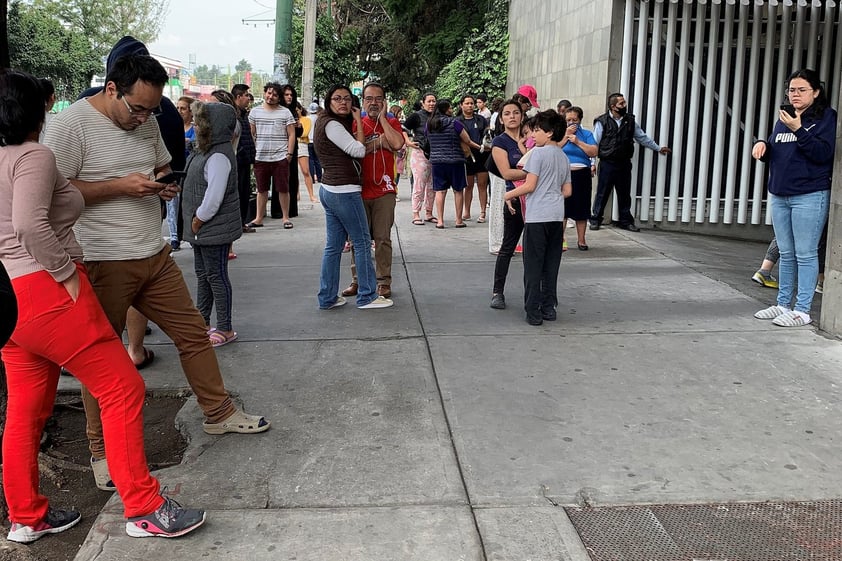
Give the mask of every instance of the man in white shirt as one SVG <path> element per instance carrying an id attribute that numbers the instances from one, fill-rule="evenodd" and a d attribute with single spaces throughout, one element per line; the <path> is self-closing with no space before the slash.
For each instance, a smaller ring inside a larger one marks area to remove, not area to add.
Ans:
<path id="1" fill-rule="evenodd" d="M 254 172 L 257 185 L 257 200 L 256 217 L 249 227 L 262 227 L 265 216 L 270 183 L 278 191 L 282 211 L 283 227 L 288 230 L 294 226 L 289 218 L 290 199 L 289 188 L 289 167 L 292 160 L 296 142 L 295 127 L 296 120 L 290 111 L 280 103 L 282 89 L 279 84 L 271 82 L 264 85 L 264 101 L 261 106 L 253 108 L 249 114 L 250 129 L 256 145 L 256 157 L 254 167 Z"/>

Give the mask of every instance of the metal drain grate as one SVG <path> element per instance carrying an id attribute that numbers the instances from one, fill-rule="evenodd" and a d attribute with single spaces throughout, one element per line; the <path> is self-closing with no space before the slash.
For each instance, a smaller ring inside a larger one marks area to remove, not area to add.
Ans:
<path id="1" fill-rule="evenodd" d="M 594 561 L 842 561 L 842 501 L 818 501 L 811 502 L 686 505 L 664 505 L 565 509 Z"/>

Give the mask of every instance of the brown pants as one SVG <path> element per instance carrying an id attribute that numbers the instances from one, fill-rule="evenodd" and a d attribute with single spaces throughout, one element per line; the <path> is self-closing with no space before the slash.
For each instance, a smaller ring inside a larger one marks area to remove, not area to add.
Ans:
<path id="1" fill-rule="evenodd" d="M 391 230 L 394 223 L 394 216 L 396 201 L 396 196 L 393 192 L 374 199 L 363 199 L 363 204 L 366 212 L 370 230 L 371 238 L 375 243 L 375 268 L 378 285 L 391 286 L 392 251 Z M 353 279 L 356 284 L 357 280 L 354 252 L 351 251 L 351 272 Z"/>
<path id="2" fill-rule="evenodd" d="M 86 262 L 89 278 L 99 301 L 110 323 L 119 337 L 125 326 L 127 310 L 132 306 L 161 328 L 174 343 L 179 352 L 182 368 L 189 384 L 208 422 L 221 422 L 233 414 L 235 408 L 224 386 L 217 359 L 206 332 L 207 326 L 193 303 L 180 269 L 170 257 L 170 248 L 166 246 L 158 254 L 146 259 L 119 261 L 98 261 Z M 87 418 L 87 432 L 90 450 L 94 457 L 100 459 L 105 457 L 100 409 L 95 398 L 83 387 L 82 396 Z"/>

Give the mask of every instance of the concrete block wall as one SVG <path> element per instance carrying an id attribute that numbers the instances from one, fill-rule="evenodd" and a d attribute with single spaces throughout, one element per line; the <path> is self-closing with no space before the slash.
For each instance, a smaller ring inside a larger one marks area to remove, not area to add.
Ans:
<path id="1" fill-rule="evenodd" d="M 842 337 L 842 149 L 842 112 L 838 113 L 835 160 L 828 221 L 828 231 L 825 275 L 820 324 L 821 329 L 837 337 Z M 842 96 L 842 88 L 839 95 Z"/>
<path id="2" fill-rule="evenodd" d="M 583 108 L 588 129 L 594 117 L 604 112 L 606 95 L 619 87 L 620 61 L 622 54 L 623 8 L 626 3 L 622 0 L 510 0 L 509 33 L 510 37 L 507 93 L 513 94 L 520 85 L 527 83 L 533 84 L 537 90 L 541 107 L 554 109 L 559 99 L 567 98 Z"/>

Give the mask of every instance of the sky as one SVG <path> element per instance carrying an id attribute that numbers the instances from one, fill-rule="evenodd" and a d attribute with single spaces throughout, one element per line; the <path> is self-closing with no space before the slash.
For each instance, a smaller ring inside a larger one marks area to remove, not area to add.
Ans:
<path id="1" fill-rule="evenodd" d="M 195 55 L 197 65 L 218 66 L 224 69 L 230 64 L 232 70 L 241 59 L 246 59 L 255 71 L 263 71 L 272 74 L 273 66 L 275 0 L 204 0 L 200 2 L 189 2 L 185 0 L 170 0 L 169 12 L 158 39 L 147 45 L 151 53 L 181 61 L 184 66 L 188 67 L 191 53 Z M 242 19 L 259 19 L 271 21 L 242 24 Z"/>

